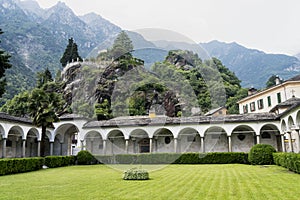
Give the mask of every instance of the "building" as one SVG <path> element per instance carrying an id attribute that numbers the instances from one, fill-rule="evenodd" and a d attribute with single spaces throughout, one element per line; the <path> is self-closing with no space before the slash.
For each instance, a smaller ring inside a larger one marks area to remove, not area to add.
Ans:
<path id="1" fill-rule="evenodd" d="M 239 113 L 241 114 L 252 113 L 259 113 L 270 112 L 276 105 L 286 101 L 291 98 L 294 97 L 300 97 L 300 75 L 299 75 L 281 83 L 278 78 L 275 86 L 266 89 L 261 91 L 257 91 L 253 89 L 254 88 L 249 89 L 248 97 L 247 97 L 243 99 L 238 102 L 239 106 Z"/>
<path id="2" fill-rule="evenodd" d="M 212 111 L 203 116 L 182 117 L 174 118 L 153 115 L 147 116 L 121 117 L 103 121 L 91 120 L 75 115 L 65 115 L 60 118 L 60 122 L 54 123 L 54 128 L 47 129 L 46 155 L 73 155 L 81 150 L 86 149 L 95 154 L 109 155 L 114 154 L 141 153 L 179 152 L 249 152 L 253 145 L 261 143 L 272 145 L 277 151 L 288 152 L 300 152 L 300 141 L 299 137 L 300 125 L 300 99 L 296 97 L 300 94 L 300 75 L 280 84 L 259 92 L 251 91 L 253 94 L 239 101 L 241 114 L 235 115 L 224 115 L 226 110 L 221 108 Z M 10 157 L 26 157 L 39 156 L 39 151 L 41 147 L 41 128 L 35 127 L 30 119 L 14 117 L 0 112 L 0 154 L 3 158 Z M 246 106 L 250 110 L 245 112 Z"/>

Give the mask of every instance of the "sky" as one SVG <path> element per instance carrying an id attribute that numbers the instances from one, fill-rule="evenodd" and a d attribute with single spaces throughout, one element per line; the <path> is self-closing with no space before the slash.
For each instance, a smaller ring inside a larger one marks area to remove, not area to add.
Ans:
<path id="1" fill-rule="evenodd" d="M 236 42 L 246 47 L 261 50 L 267 53 L 282 53 L 290 55 L 294 55 L 300 52 L 300 0 L 184 0 L 85 0 L 61 0 L 59 1 L 64 2 L 78 15 L 83 15 L 92 12 L 96 13 L 125 30 L 132 30 L 148 28 L 163 29 L 171 30 L 183 35 L 197 43 L 202 42 L 208 42 L 212 40 L 218 40 L 224 42 Z M 37 0 L 42 8 L 48 8 L 56 4 L 59 0 L 43 0 Z"/>

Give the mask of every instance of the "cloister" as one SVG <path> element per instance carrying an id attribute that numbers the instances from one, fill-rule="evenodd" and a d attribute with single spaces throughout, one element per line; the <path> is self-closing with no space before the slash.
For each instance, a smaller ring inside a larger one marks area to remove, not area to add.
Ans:
<path id="1" fill-rule="evenodd" d="M 300 148 L 299 139 L 300 111 L 300 105 L 278 115 L 271 113 L 228 115 L 215 117 L 211 116 L 201 116 L 174 118 L 159 116 L 152 118 L 147 116 L 125 117 L 120 117 L 105 121 L 90 120 L 74 115 L 65 115 L 60 118 L 60 122 L 54 123 L 54 129 L 47 129 L 47 134 L 48 140 L 45 146 L 46 155 L 74 155 L 79 151 L 84 149 L 88 150 L 94 154 L 116 154 L 139 153 L 174 152 L 249 152 L 252 146 L 259 143 L 271 144 L 277 151 L 290 152 L 299 152 Z M 27 118 L 19 118 L 10 116 L 4 113 L 0 113 L 0 154 L 3 158 L 8 157 L 28 157 L 39 156 L 41 141 L 41 128 L 33 126 L 31 120 Z"/>

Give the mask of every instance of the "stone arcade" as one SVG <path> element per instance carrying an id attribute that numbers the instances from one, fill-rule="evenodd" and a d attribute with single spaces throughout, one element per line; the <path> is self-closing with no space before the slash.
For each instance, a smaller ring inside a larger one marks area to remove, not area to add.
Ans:
<path id="1" fill-rule="evenodd" d="M 131 117 L 121 117 L 105 121 L 89 121 L 84 118 L 73 115 L 66 115 L 61 117 L 59 122 L 54 124 L 54 129 L 47 129 L 48 144 L 46 142 L 46 155 L 70 155 L 75 154 L 82 149 L 86 149 L 95 154 L 115 154 L 161 152 L 248 152 L 253 145 L 259 143 L 271 144 L 279 151 L 296 152 L 300 151 L 299 135 L 300 115 L 300 102 L 297 98 L 282 114 L 270 113 L 244 114 L 219 116 L 215 117 L 211 116 L 201 116 L 176 118 L 172 118 L 161 116 L 151 118 L 147 116 Z M 0 154 L 3 157 L 26 157 L 39 156 L 40 143 L 41 139 L 41 128 L 33 126 L 30 119 L 13 117 L 0 112 Z"/>

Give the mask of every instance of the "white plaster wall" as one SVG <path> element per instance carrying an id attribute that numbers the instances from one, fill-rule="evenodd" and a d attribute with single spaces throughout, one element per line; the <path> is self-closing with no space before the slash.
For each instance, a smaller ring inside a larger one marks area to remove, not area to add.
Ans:
<path id="1" fill-rule="evenodd" d="M 237 138 L 238 134 L 232 134 L 231 138 L 232 142 L 232 151 L 235 152 L 249 152 L 252 146 L 254 146 L 254 138 L 252 134 L 243 134 L 246 136 L 244 140 L 241 141 L 238 137 Z"/>
<path id="2" fill-rule="evenodd" d="M 178 152 L 200 152 L 201 148 L 201 143 L 200 136 L 198 135 L 195 136 L 195 141 L 188 141 L 188 136 L 180 136 L 180 139 L 178 139 Z"/>
<path id="3" fill-rule="evenodd" d="M 226 134 L 218 134 L 220 135 L 212 134 L 206 134 L 205 137 L 204 142 L 205 152 L 228 152 L 228 142 Z M 216 138 L 217 137 L 219 138 Z"/>

